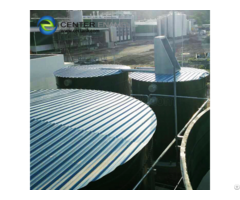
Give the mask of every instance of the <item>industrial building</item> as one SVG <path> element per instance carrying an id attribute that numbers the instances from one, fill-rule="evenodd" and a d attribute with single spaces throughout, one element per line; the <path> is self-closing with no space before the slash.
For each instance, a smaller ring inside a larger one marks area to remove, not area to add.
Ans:
<path id="1" fill-rule="evenodd" d="M 161 16 L 156 19 L 145 20 L 139 21 L 135 21 L 134 15 L 130 12 L 118 11 L 107 13 L 109 12 L 99 14 L 99 11 L 94 11 L 88 16 L 83 16 L 82 11 L 68 11 L 69 14 L 67 18 L 54 18 L 58 27 L 54 34 L 48 35 L 43 35 L 37 26 L 39 18 L 32 18 L 30 21 L 30 52 L 36 54 L 44 54 L 48 53 L 57 54 L 64 54 L 64 62 L 72 62 L 81 64 L 86 63 L 92 64 L 106 59 L 103 57 L 79 56 L 81 53 L 93 50 L 110 48 L 114 48 L 119 44 L 136 40 L 143 39 L 151 40 L 156 36 L 163 35 L 169 38 L 173 38 L 173 29 L 172 25 L 173 19 L 172 12 L 167 15 Z M 187 40 L 189 35 L 193 29 L 194 20 L 188 19 L 186 15 L 181 13 L 176 13 L 175 18 L 175 37 L 178 38 L 183 37 Z M 93 26 L 88 27 L 88 23 Z"/>
<path id="2" fill-rule="evenodd" d="M 134 15 L 129 12 L 119 11 L 114 13 L 107 13 L 99 15 L 99 11 L 94 12 L 88 16 L 83 16 L 81 11 L 69 11 L 69 18 L 55 18 L 56 22 L 58 25 L 57 31 L 51 35 L 42 35 L 37 26 L 38 18 L 32 18 L 30 21 L 30 48 L 33 53 L 52 51 L 58 52 L 63 49 L 66 52 L 72 49 L 79 50 L 91 49 L 107 47 L 111 48 L 116 43 L 127 41 L 131 41 L 134 39 L 152 38 L 163 34 L 169 38 L 173 38 L 173 26 L 172 28 L 173 17 L 172 12 L 164 16 L 160 16 L 156 19 L 139 21 L 135 21 Z M 194 27 L 194 20 L 187 18 L 186 14 L 180 13 L 175 13 L 175 37 L 184 37 L 190 34 Z M 66 24 L 67 22 L 86 23 L 94 23 L 94 27 L 90 27 L 91 33 L 83 31 L 85 28 L 81 28 L 82 32 L 78 33 L 70 32 L 66 31 L 74 29 L 71 27 L 61 27 L 62 23 Z"/>
<path id="3" fill-rule="evenodd" d="M 156 36 L 160 36 L 163 35 L 169 38 L 173 38 L 173 15 L 174 14 L 170 13 L 168 15 L 160 16 L 156 19 L 143 21 L 136 21 L 135 24 L 135 34 L 136 38 L 147 37 L 152 36 L 152 37 Z M 175 37 L 177 38 L 181 37 L 185 37 L 190 34 L 191 34 L 194 21 L 190 19 L 188 21 L 186 14 L 180 13 L 176 13 L 175 16 Z"/>
<path id="4" fill-rule="evenodd" d="M 81 11 L 69 11 L 69 18 L 55 18 L 56 22 L 58 25 L 57 31 L 51 35 L 45 35 L 41 34 L 37 26 L 38 18 L 32 18 L 30 21 L 30 48 L 33 53 L 49 51 L 55 51 L 57 52 L 61 49 L 65 49 L 67 52 L 70 49 L 84 49 L 93 48 L 110 47 L 114 46 L 113 43 L 117 42 L 128 41 L 132 40 L 134 29 L 134 16 L 129 14 L 124 13 L 111 16 L 107 15 L 99 15 L 99 12 L 93 12 L 93 14 L 89 16 L 83 16 Z M 83 31 L 76 33 L 68 31 L 74 28 L 67 27 L 62 27 L 64 22 L 64 26 L 69 22 L 84 23 L 94 23 L 94 27 L 87 28 L 93 32 L 89 33 L 90 32 L 84 32 L 85 28 L 79 28 Z"/>
<path id="5" fill-rule="evenodd" d="M 61 54 L 41 54 L 35 55 L 37 54 L 31 54 L 30 57 L 30 83 L 31 81 L 30 88 L 32 90 L 37 90 L 46 88 L 50 89 L 57 89 L 57 88 L 53 72 L 64 67 L 65 67 L 64 62 L 64 56 Z"/>
<path id="6" fill-rule="evenodd" d="M 143 37 L 153 37 L 158 35 L 157 28 L 157 21 L 155 20 L 148 20 L 146 21 L 139 21 L 135 22 L 135 38 L 137 39 Z"/>

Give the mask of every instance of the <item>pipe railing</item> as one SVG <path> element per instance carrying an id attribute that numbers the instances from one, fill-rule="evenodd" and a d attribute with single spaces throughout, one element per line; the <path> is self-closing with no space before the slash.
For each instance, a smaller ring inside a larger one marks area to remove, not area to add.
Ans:
<path id="1" fill-rule="evenodd" d="M 149 95 L 137 94 L 131 94 L 131 96 L 133 96 L 146 97 L 147 99 L 147 105 L 150 101 L 150 96 Z"/>
<path id="2" fill-rule="evenodd" d="M 178 134 L 178 138 L 181 138 L 181 140 L 183 136 L 180 135 L 183 133 L 183 132 L 188 126 L 195 118 L 205 106 L 205 105 L 211 100 L 207 99 L 198 110 L 192 117 L 184 127 Z"/>
<path id="3" fill-rule="evenodd" d="M 150 173 L 159 161 L 166 153 L 172 146 L 175 142 L 176 144 L 176 138 L 174 138 L 171 142 L 164 150 L 156 160 L 153 164 L 144 175 L 136 185 L 133 189 L 134 190 L 138 189 L 137 188 L 148 174 Z M 183 136 L 180 136 L 182 133 L 195 118 L 204 107 L 204 106 L 211 100 L 207 99 L 198 110 L 188 122 L 181 131 L 177 134 L 178 138 L 180 138 Z M 170 96 L 172 96 L 171 94 Z M 196 96 L 195 98 L 197 98 Z"/>
<path id="4" fill-rule="evenodd" d="M 177 189 L 179 185 L 183 178 L 184 177 L 181 177 L 174 189 L 175 191 Z"/>

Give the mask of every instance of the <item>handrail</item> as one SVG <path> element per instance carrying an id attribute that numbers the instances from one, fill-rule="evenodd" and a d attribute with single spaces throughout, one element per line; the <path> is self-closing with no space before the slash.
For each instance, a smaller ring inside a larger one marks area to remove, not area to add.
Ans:
<path id="1" fill-rule="evenodd" d="M 170 148 L 176 141 L 176 138 L 174 138 L 171 142 L 164 150 L 153 164 L 144 175 L 136 185 L 133 189 L 133 190 L 137 190 L 136 189 L 141 183 L 144 179 L 150 172 L 155 166 L 158 162 L 166 153 Z M 180 135 L 188 126 L 195 118 L 204 107 L 204 106 L 211 100 L 207 99 L 198 110 L 188 122 L 184 127 L 177 135 L 179 137 Z"/>

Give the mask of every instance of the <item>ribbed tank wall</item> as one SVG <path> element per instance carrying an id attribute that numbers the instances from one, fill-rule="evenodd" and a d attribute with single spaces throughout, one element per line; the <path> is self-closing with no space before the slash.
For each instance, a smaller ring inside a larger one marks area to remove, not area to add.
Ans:
<path id="1" fill-rule="evenodd" d="M 158 19 L 157 17 L 157 30 L 158 36 L 162 35 L 161 21 L 163 19 L 159 17 Z"/>
<path id="2" fill-rule="evenodd" d="M 176 13 L 175 16 L 175 37 L 181 37 L 182 35 L 185 36 L 187 35 L 187 21 L 186 16 L 187 15 L 183 14 Z M 169 37 L 173 37 L 173 15 L 171 14 L 169 15 L 168 16 L 168 35 Z"/>
<path id="3" fill-rule="evenodd" d="M 84 66 L 80 66 L 65 68 L 63 68 L 53 73 L 55 74 L 57 87 L 59 89 L 89 89 L 102 90 L 120 93 L 121 94 L 129 95 L 130 93 L 129 83 L 128 72 L 121 72 L 121 69 L 128 69 L 131 67 L 120 65 L 89 65 Z M 114 70 L 104 70 L 104 68 L 111 68 Z"/>
<path id="4" fill-rule="evenodd" d="M 161 35 L 169 36 L 168 35 L 168 18 L 169 17 L 165 16 L 161 19 Z"/>
<path id="5" fill-rule="evenodd" d="M 184 14 L 182 15 L 183 19 L 183 36 L 186 36 L 188 33 L 188 25 L 187 16 Z"/>
<path id="6" fill-rule="evenodd" d="M 187 29 L 188 27 L 187 33 L 190 34 L 192 30 L 192 22 L 189 20 L 187 20 Z"/>
<path id="7" fill-rule="evenodd" d="M 154 137 L 154 159 L 156 159 L 160 154 L 175 137 L 174 109 L 174 99 L 171 97 L 153 97 L 158 100 L 154 104 L 150 105 L 157 117 L 158 122 L 156 131 Z M 151 94 L 155 94 L 174 95 L 173 90 L 174 91 L 172 82 L 150 82 L 142 81 L 132 78 L 132 94 L 145 94 L 149 95 Z M 177 98 L 178 127 L 178 132 L 182 131 L 181 130 L 190 119 L 192 116 L 204 102 L 204 100 Z M 187 81 L 183 82 L 177 82 L 177 96 L 206 97 L 206 77 L 198 80 Z M 173 146 L 162 159 L 167 161 L 176 159 L 176 154 L 175 149 Z M 146 103 L 146 97 L 136 97 L 134 98 L 138 98 Z M 151 86 L 157 89 L 152 93 L 150 88 Z"/>
<path id="8" fill-rule="evenodd" d="M 152 161 L 152 145 L 153 147 L 152 140 L 142 149 L 142 150 L 129 161 L 126 163 L 116 168 L 114 171 L 100 179 L 96 181 L 90 183 L 90 184 L 83 188 L 80 189 L 85 190 L 132 190 L 147 171 L 151 166 L 153 162 Z M 138 187 L 137 189 L 152 190 L 154 189 L 153 174 L 153 172 L 151 172 Z"/>

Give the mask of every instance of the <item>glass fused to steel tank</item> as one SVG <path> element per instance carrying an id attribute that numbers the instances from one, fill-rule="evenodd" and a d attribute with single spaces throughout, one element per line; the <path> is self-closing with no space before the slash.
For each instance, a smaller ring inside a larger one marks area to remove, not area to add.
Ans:
<path id="1" fill-rule="evenodd" d="M 189 125 L 185 133 L 181 144 L 180 159 L 181 169 L 184 185 L 187 190 L 210 190 L 210 108 L 209 108 L 199 114 Z"/>
<path id="2" fill-rule="evenodd" d="M 176 79 L 176 96 L 199 97 L 206 98 L 206 77 L 210 75 L 206 70 L 184 67 L 181 68 L 175 56 L 167 38 L 164 36 L 159 36 L 154 38 L 154 49 L 155 73 L 145 73 L 135 72 L 130 74 L 130 78 L 132 79 L 132 93 L 137 98 L 142 95 L 141 99 L 144 99 L 143 95 L 148 95 L 150 98 L 143 100 L 150 105 L 156 114 L 158 123 L 156 132 L 153 139 L 154 147 L 154 159 L 156 159 L 170 143 L 175 137 L 175 132 L 174 95 L 174 72 Z M 184 98 L 177 97 L 177 123 L 178 133 L 182 129 L 199 107 L 203 104 L 204 100 Z M 179 155 L 177 154 L 174 145 L 164 156 L 162 160 L 165 161 L 176 161 L 176 159 Z M 169 96 L 162 96 L 167 95 Z"/>
<path id="3" fill-rule="evenodd" d="M 175 136 L 174 109 L 174 101 L 173 97 L 155 96 L 153 94 L 170 95 L 174 95 L 174 86 L 173 84 L 174 78 L 172 74 L 139 73 L 135 72 L 130 74 L 130 78 L 132 79 L 132 94 L 141 94 L 152 95 L 148 101 L 146 97 L 136 97 L 149 104 L 154 111 L 157 117 L 158 123 L 156 132 L 154 136 L 154 159 L 156 159 L 160 154 L 168 145 L 174 138 Z M 199 69 L 183 67 L 176 74 L 176 80 L 177 96 L 202 97 L 206 97 L 206 78 L 209 74 L 207 71 Z M 177 98 L 177 105 L 178 133 L 182 129 L 199 107 L 203 104 L 204 100 L 191 99 L 181 98 Z M 175 148 L 173 146 L 166 154 L 162 159 L 166 161 L 171 161 L 175 160 L 176 156 Z"/>
<path id="4" fill-rule="evenodd" d="M 31 128 L 30 139 L 30 188 L 33 190 L 58 190 L 62 189 L 66 190 L 87 189 L 133 189 L 136 184 L 140 180 L 152 163 L 151 156 L 152 142 L 152 138 L 155 131 L 157 122 L 155 114 L 149 106 L 138 100 L 129 96 L 111 92 L 104 91 L 77 89 L 69 89 L 61 90 L 57 89 L 55 90 L 39 90 L 31 91 L 31 100 L 30 123 Z M 154 187 L 151 176 L 148 176 L 138 189 L 152 189 Z"/>
<path id="5" fill-rule="evenodd" d="M 128 72 L 122 72 L 121 69 L 130 69 L 130 67 L 122 65 L 98 64 L 94 65 L 87 65 L 73 66 L 65 68 L 60 69 L 54 72 L 56 79 L 56 84 L 59 89 L 92 89 L 108 91 L 129 95 L 130 93 L 128 74 Z M 112 70 L 103 70 L 111 67 Z"/>

